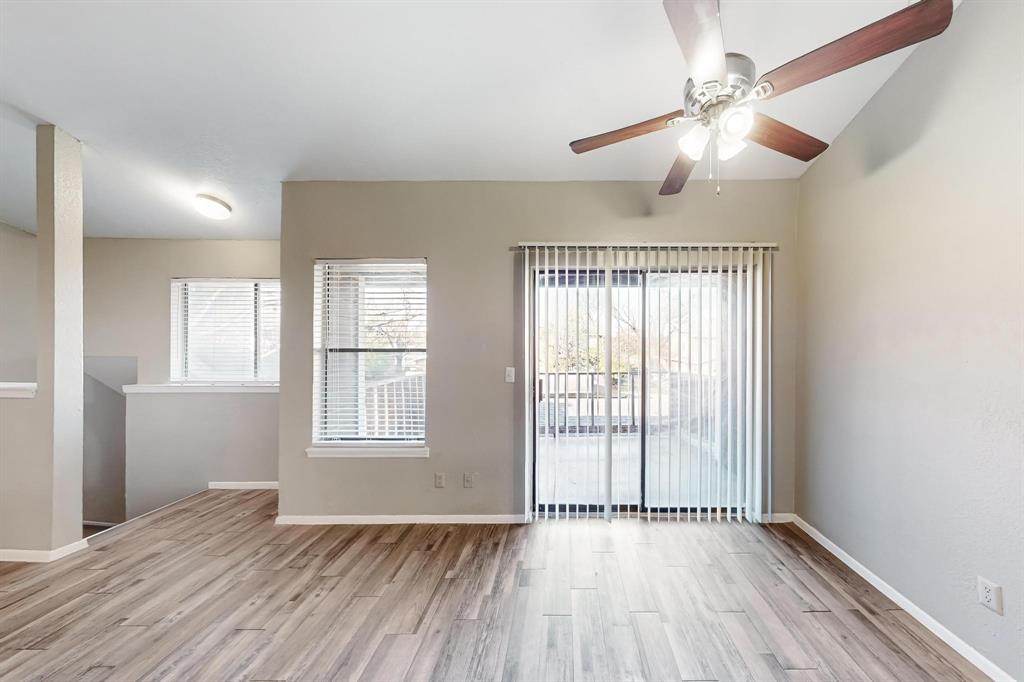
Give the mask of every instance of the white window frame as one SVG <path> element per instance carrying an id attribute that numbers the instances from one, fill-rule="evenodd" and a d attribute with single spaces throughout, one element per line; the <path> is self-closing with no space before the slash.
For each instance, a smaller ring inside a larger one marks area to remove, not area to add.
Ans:
<path id="1" fill-rule="evenodd" d="M 191 377 L 184 375 L 176 365 L 179 361 L 183 363 L 187 361 L 187 341 L 181 341 L 180 357 L 175 356 L 174 332 L 176 327 L 181 335 L 187 332 L 184 320 L 185 311 L 181 311 L 182 319 L 175 320 L 174 288 L 176 284 L 207 283 L 250 283 L 254 284 L 272 283 L 280 285 L 281 280 L 277 278 L 219 277 L 173 277 L 171 281 L 171 306 L 169 318 L 170 322 L 171 338 L 168 386 L 182 386 L 192 388 L 209 387 L 211 392 L 216 392 L 219 387 L 229 388 L 234 387 L 253 387 L 258 390 L 279 387 L 279 381 L 254 379 L 240 380 L 218 380 L 202 377 Z M 259 347 L 258 323 L 255 328 L 253 369 L 253 376 L 258 377 Z M 254 297 L 254 312 L 257 320 L 259 314 L 258 299 Z M 280 336 L 279 338 L 278 356 L 280 362 Z"/>
<path id="2" fill-rule="evenodd" d="M 399 441 L 317 440 L 318 435 L 315 424 L 312 428 L 312 444 L 305 451 L 309 458 L 429 458 L 429 448 L 426 442 L 426 393 L 424 400 L 424 441 Z M 319 329 L 316 323 L 316 309 L 320 302 L 324 292 L 316 288 L 316 265 L 338 263 L 345 264 L 375 265 L 396 264 L 419 265 L 427 266 L 427 258 L 406 258 L 402 259 L 380 258 L 331 259 L 331 258 L 313 260 L 313 304 L 314 308 L 313 323 L 314 339 L 318 334 L 322 339 L 325 332 L 326 318 L 321 315 Z M 318 379 L 314 368 L 312 391 L 318 390 Z M 314 424 L 319 417 L 314 402 L 312 416 Z M 428 368 L 428 347 L 422 350 Z M 313 353 L 322 353 L 326 350 L 313 347 Z M 426 280 L 429 293 L 429 273 Z M 427 380 L 425 366 L 424 383 Z M 429 307 L 427 317 L 429 330 Z"/>

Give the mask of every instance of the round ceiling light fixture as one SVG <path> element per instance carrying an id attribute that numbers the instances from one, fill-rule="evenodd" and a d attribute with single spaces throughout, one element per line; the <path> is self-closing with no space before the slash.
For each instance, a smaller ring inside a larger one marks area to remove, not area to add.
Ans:
<path id="1" fill-rule="evenodd" d="M 232 210 L 231 206 L 223 200 L 208 194 L 197 194 L 194 199 L 193 205 L 199 213 L 209 218 L 217 220 L 224 220 L 230 217 Z"/>

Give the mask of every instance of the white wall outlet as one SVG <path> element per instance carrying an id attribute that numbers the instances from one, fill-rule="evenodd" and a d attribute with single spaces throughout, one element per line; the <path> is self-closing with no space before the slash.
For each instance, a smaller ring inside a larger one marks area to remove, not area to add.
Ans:
<path id="1" fill-rule="evenodd" d="M 515 367 L 505 367 L 505 383 L 515 383 Z"/>
<path id="2" fill-rule="evenodd" d="M 444 488 L 446 485 L 446 477 L 445 473 L 439 472 L 434 473 L 434 488 Z"/>
<path id="3" fill-rule="evenodd" d="M 1002 586 L 996 584 L 978 575 L 977 579 L 978 599 L 980 604 L 1000 615 L 1003 615 L 1003 603 Z"/>
<path id="4" fill-rule="evenodd" d="M 473 488 L 475 481 L 475 473 L 471 472 L 465 472 L 463 476 L 463 488 Z"/>

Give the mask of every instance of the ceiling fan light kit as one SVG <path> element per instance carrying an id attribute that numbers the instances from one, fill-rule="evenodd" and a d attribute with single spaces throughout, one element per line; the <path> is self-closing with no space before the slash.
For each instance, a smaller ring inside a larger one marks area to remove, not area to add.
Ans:
<path id="1" fill-rule="evenodd" d="M 658 194 L 667 195 L 679 193 L 709 144 L 713 141 L 712 170 L 708 180 L 714 179 L 715 161 L 727 161 L 745 149 L 749 141 L 806 162 L 810 161 L 827 149 L 828 144 L 766 115 L 753 111 L 752 103 L 773 97 L 940 34 L 948 27 L 952 16 L 953 0 L 922 0 L 785 64 L 757 78 L 755 64 L 747 55 L 724 51 L 718 0 L 663 0 L 663 6 L 691 74 L 683 89 L 683 109 L 613 131 L 573 141 L 569 147 L 578 154 L 687 122 L 694 124 L 678 141 L 679 153 Z"/>

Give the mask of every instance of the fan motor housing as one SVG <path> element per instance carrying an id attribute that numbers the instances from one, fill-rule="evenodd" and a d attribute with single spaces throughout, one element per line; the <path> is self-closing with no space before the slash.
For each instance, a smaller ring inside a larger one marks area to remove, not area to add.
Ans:
<path id="1" fill-rule="evenodd" d="M 725 102 L 730 103 L 741 99 L 749 93 L 755 84 L 756 71 L 754 62 L 748 56 L 738 53 L 726 53 L 726 83 L 711 81 L 698 86 L 691 79 L 687 81 L 684 92 L 684 109 L 687 115 L 698 117 L 707 112 L 712 105 Z"/>

